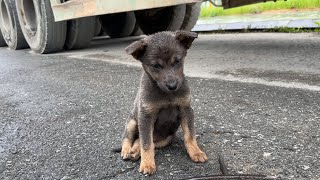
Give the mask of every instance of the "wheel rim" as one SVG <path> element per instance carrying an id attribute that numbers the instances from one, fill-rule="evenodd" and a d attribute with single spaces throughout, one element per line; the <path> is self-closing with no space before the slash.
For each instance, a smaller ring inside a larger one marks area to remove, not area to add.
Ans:
<path id="1" fill-rule="evenodd" d="M 10 39 L 10 28 L 11 30 L 10 24 L 12 24 L 10 16 L 9 17 L 9 12 L 6 5 L 4 1 L 2 1 L 1 4 L 1 14 L 2 12 L 1 17 L 3 18 L 1 18 L 4 36 L 4 37 L 6 40 Z"/>
<path id="2" fill-rule="evenodd" d="M 25 13 L 24 16 L 24 18 L 22 18 L 23 22 L 24 25 L 27 33 L 31 36 L 35 36 L 35 35 L 37 31 L 37 22 L 36 9 L 33 0 L 25 0 L 21 1 L 23 2 L 22 6 L 23 10 L 20 10 Z"/>

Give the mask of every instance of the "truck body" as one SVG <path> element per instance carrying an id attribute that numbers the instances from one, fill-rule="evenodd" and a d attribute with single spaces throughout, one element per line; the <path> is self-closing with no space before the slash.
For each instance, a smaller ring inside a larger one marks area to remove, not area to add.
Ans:
<path id="1" fill-rule="evenodd" d="M 116 13 L 124 12 L 141 10 L 172 6 L 183 4 L 201 2 L 198 0 L 161 0 L 163 1 L 155 0 L 120 0 L 116 1 L 100 0 L 72 0 L 62 3 L 58 0 L 51 0 L 52 9 L 56 21 L 60 21 L 74 19 L 83 17 L 94 16 Z"/>
<path id="2" fill-rule="evenodd" d="M 0 0 L 0 46 L 8 45 L 10 48 L 15 50 L 30 47 L 35 53 L 50 53 L 73 49 L 79 49 L 87 47 L 94 36 L 107 35 L 112 38 L 135 36 L 143 34 L 150 34 L 161 31 L 174 31 L 181 30 L 190 31 L 196 23 L 200 12 L 202 0 L 98 0 Z M 220 6 L 227 8 L 231 8 L 254 3 L 265 2 L 271 0 L 220 0 Z M 209 0 L 213 3 L 214 0 Z"/>

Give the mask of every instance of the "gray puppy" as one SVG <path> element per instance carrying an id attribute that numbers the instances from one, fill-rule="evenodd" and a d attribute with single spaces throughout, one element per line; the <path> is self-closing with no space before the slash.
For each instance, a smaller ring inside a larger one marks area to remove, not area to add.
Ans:
<path id="1" fill-rule="evenodd" d="M 195 135 L 194 122 L 194 114 L 191 105 L 191 100 L 190 89 L 184 75 L 183 70 L 184 59 L 187 54 L 187 49 L 189 49 L 197 34 L 192 32 L 177 31 L 179 32 L 162 32 L 156 33 L 133 43 L 126 48 L 126 52 L 141 62 L 144 70 L 140 83 L 140 87 L 135 100 L 133 109 L 130 114 L 125 130 L 122 144 L 121 157 L 124 159 L 131 159 L 136 160 L 141 156 L 140 172 L 144 174 L 153 174 L 156 169 L 154 156 L 155 154 L 154 149 L 164 147 L 170 144 L 176 132 L 181 124 L 184 137 L 184 144 L 191 159 L 195 162 L 206 162 L 208 159 L 205 153 L 198 147 Z"/>

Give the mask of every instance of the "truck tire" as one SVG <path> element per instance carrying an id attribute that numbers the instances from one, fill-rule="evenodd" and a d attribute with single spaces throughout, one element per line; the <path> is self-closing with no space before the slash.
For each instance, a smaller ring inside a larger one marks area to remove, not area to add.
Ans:
<path id="1" fill-rule="evenodd" d="M 138 23 L 140 27 L 145 34 L 151 34 L 156 32 L 165 31 L 174 31 L 179 30 L 183 22 L 185 15 L 186 9 L 186 5 L 185 4 L 163 8 L 152 9 L 136 11 L 135 13 L 137 20 Z"/>
<path id="2" fill-rule="evenodd" d="M 18 15 L 19 20 L 23 34 L 30 47 L 34 52 L 39 53 L 50 53 L 57 52 L 62 50 L 64 46 L 66 38 L 67 26 L 66 21 L 60 22 L 55 22 L 50 2 L 49 0 L 16 0 L 16 4 Z"/>
<path id="3" fill-rule="evenodd" d="M 193 4 L 187 4 L 186 7 L 186 13 L 184 18 L 183 23 L 180 29 L 183 30 L 187 31 L 191 31 L 192 29 L 195 25 L 198 19 L 200 13 L 201 7 L 201 3 L 197 3 Z"/>
<path id="4" fill-rule="evenodd" d="M 1 22 L 0 26 L 1 32 L 3 39 L 10 49 L 14 49 L 15 50 L 19 49 L 28 48 L 28 45 L 23 35 L 18 19 L 15 3 L 13 0 L 0 0 L 0 16 Z"/>
<path id="5" fill-rule="evenodd" d="M 100 20 L 102 28 L 110 37 L 115 38 L 125 37 L 130 36 L 130 35 L 133 31 L 135 26 L 136 20 L 135 16 L 133 12 L 123 12 L 125 13 L 121 13 L 109 14 L 100 16 Z"/>
<path id="6" fill-rule="evenodd" d="M 136 22 L 133 32 L 132 31 L 131 36 L 138 36 L 143 35 L 143 32 L 137 22 Z"/>
<path id="7" fill-rule="evenodd" d="M 73 20 L 69 20 L 67 23 L 67 35 L 65 43 L 64 48 L 68 50 L 71 49 L 81 49 L 87 47 L 90 43 L 95 33 L 96 17 L 83 17 L 85 18 L 81 18 Z"/>
<path id="8" fill-rule="evenodd" d="M 95 25 L 95 31 L 94 36 L 99 36 L 100 32 L 101 34 L 102 29 L 100 21 L 99 16 L 97 16 L 95 22 L 96 22 Z"/>
<path id="9" fill-rule="evenodd" d="M 6 42 L 5 42 L 1 33 L 0 34 L 0 47 L 2 47 L 6 46 Z M 1 23 L 1 22 L 0 21 L 0 23 Z"/>

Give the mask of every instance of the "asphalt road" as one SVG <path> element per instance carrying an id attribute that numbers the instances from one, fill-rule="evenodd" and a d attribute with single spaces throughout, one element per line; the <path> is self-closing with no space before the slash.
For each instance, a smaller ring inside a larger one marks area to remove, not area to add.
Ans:
<path id="1" fill-rule="evenodd" d="M 186 70 L 193 94 L 193 105 L 195 112 L 197 133 L 200 146 L 208 154 L 209 162 L 202 164 L 195 164 L 188 157 L 182 143 L 181 131 L 176 141 L 169 147 L 156 151 L 157 172 L 152 179 L 176 179 L 209 174 L 220 174 L 217 153 L 222 154 L 230 174 L 261 174 L 284 179 L 320 179 L 320 34 L 273 34 L 251 33 L 249 34 L 224 34 L 200 35 L 189 52 L 186 65 Z M 111 153 L 112 148 L 119 147 L 125 122 L 137 91 L 141 69 L 138 63 L 124 53 L 123 49 L 131 42 L 140 37 L 117 40 L 98 39 L 93 42 L 91 47 L 85 50 L 48 55 L 36 55 L 27 50 L 13 51 L 0 47 L 0 179 L 145 179 L 138 172 L 139 162 L 122 161 L 119 154 Z"/>

